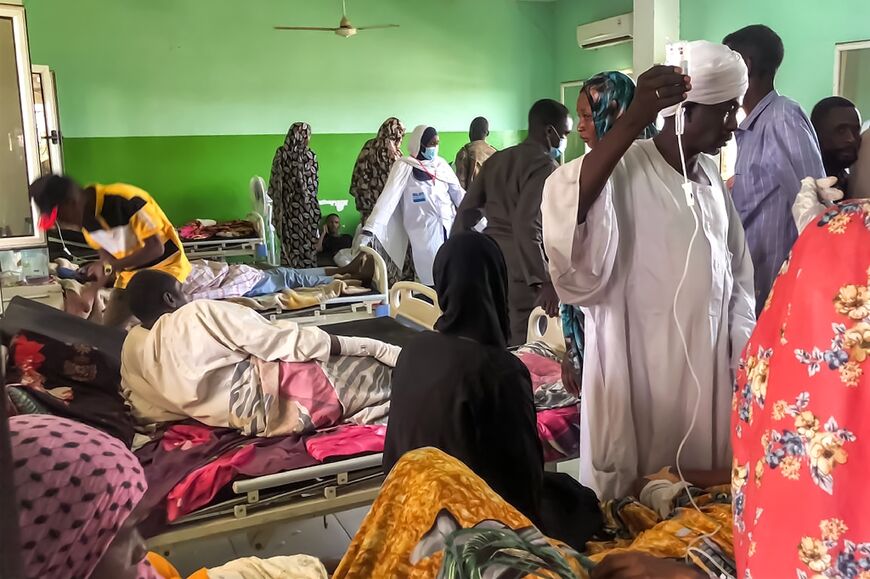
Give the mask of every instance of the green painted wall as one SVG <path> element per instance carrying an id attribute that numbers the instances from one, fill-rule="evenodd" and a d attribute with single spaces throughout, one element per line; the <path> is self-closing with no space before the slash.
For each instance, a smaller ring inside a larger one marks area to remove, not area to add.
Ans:
<path id="1" fill-rule="evenodd" d="M 770 26 L 782 37 L 785 47 L 785 59 L 778 77 L 778 88 L 780 92 L 798 100 L 808 112 L 821 99 L 832 94 L 835 43 L 870 39 L 870 0 L 835 0 L 823 3 L 816 0 L 732 0 L 725 2 L 718 0 L 681 0 L 681 34 L 687 40 L 702 39 L 721 41 L 725 35 L 746 25 L 760 23 Z"/>
<path id="2" fill-rule="evenodd" d="M 340 0 L 74 0 L 25 0 L 33 63 L 50 65 L 56 73 L 68 171 L 83 180 L 125 179 L 150 190 L 175 222 L 194 217 L 239 217 L 247 207 L 247 182 L 255 172 L 267 177 L 274 150 L 292 121 L 309 121 L 315 134 L 313 145 L 320 158 L 323 198 L 344 197 L 358 148 L 386 117 L 396 115 L 410 128 L 423 123 L 437 127 L 442 133 L 465 132 L 471 119 L 479 114 L 489 117 L 493 132 L 513 133 L 524 128 L 527 109 L 535 99 L 554 95 L 551 32 L 555 8 L 552 4 L 511 0 L 437 0 L 437 7 L 404 0 L 348 0 L 350 16 L 355 25 L 397 23 L 400 29 L 369 31 L 347 40 L 327 33 L 273 31 L 274 24 L 336 26 L 340 16 Z M 443 152 L 448 156 L 456 138 L 449 135 Z"/>
<path id="3" fill-rule="evenodd" d="M 681 0 L 681 36 L 686 40 L 703 39 L 720 42 L 726 34 L 749 24 L 764 23 L 776 30 L 784 40 L 786 56 L 778 78 L 779 91 L 798 100 L 808 112 L 821 98 L 832 95 L 833 85 L 834 49 L 836 43 L 870 39 L 870 0 L 840 0 L 824 3 L 813 0 L 733 0 L 726 2 L 719 0 Z M 555 83 L 583 79 L 596 72 L 632 67 L 632 47 L 630 43 L 597 50 L 582 50 L 576 44 L 576 25 L 633 11 L 633 0 L 612 0 L 608 2 L 595 2 L 588 0 L 557 0 L 554 24 L 556 53 L 555 68 Z M 583 151 L 576 138 L 569 141 L 569 152 L 573 157 Z M 868 109 L 864 116 L 870 116 Z"/>
<path id="4" fill-rule="evenodd" d="M 128 181 L 145 189 L 156 197 L 169 217 L 177 224 L 196 218 L 232 219 L 242 217 L 250 211 L 249 180 L 254 175 L 262 175 L 267 181 L 275 149 L 283 142 L 283 135 L 228 135 L 218 136 L 70 138 L 65 140 L 66 165 L 72 175 L 84 180 L 102 182 Z M 311 146 L 318 155 L 322 168 L 325 163 L 343 170 L 320 170 L 320 195 L 321 199 L 347 199 L 351 202 L 341 214 L 345 231 L 354 232 L 358 217 L 348 191 L 352 167 L 362 146 L 371 134 L 328 134 L 313 136 Z M 441 133 L 441 155 L 451 161 L 460 147 L 467 141 L 467 133 Z M 492 134 L 490 141 L 499 148 L 515 143 L 523 138 L 523 133 L 506 131 Z"/>
<path id="5" fill-rule="evenodd" d="M 128 180 L 151 191 L 175 222 L 197 217 L 231 218 L 247 212 L 247 182 L 254 173 L 267 177 L 272 157 L 289 125 L 298 119 L 311 122 L 315 135 L 312 142 L 321 162 L 321 197 L 346 200 L 352 164 L 360 147 L 388 115 L 399 115 L 409 128 L 419 123 L 433 124 L 443 133 L 443 154 L 449 160 L 462 143 L 469 120 L 480 113 L 490 118 L 497 146 L 518 142 L 529 105 L 538 98 L 558 96 L 558 82 L 584 79 L 597 71 L 632 67 L 631 44 L 590 51 L 576 46 L 576 25 L 632 11 L 632 0 L 561 0 L 551 3 L 510 0 L 437 0 L 437 7 L 403 0 L 349 0 L 350 17 L 358 24 L 396 22 L 398 30 L 373 31 L 347 40 L 329 34 L 276 32 L 270 28 L 276 24 L 331 25 L 339 19 L 339 0 L 148 0 L 26 0 L 33 62 L 51 65 L 56 71 L 68 171 L 83 180 Z M 870 0 L 838 0 L 823 5 L 813 0 L 682 0 L 682 37 L 720 40 L 726 33 L 753 22 L 772 24 L 786 42 L 786 60 L 780 75 L 779 88 L 809 108 L 832 90 L 834 43 L 870 38 Z M 344 212 L 348 228 L 355 224 L 354 211 Z"/>

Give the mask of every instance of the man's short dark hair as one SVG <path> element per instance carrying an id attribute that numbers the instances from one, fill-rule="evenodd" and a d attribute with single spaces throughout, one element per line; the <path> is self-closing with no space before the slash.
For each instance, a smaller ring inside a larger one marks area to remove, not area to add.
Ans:
<path id="1" fill-rule="evenodd" d="M 757 24 L 748 26 L 730 34 L 724 38 L 723 43 L 733 50 L 738 52 L 751 62 L 752 76 L 758 77 L 769 76 L 774 77 L 784 58 L 784 46 L 781 38 L 768 26 Z"/>
<path id="2" fill-rule="evenodd" d="M 840 108 L 848 108 L 857 109 L 854 103 L 844 97 L 836 96 L 832 96 L 821 100 L 814 107 L 811 114 L 811 122 L 814 127 L 818 127 L 819 123 L 833 110 Z"/>
<path id="3" fill-rule="evenodd" d="M 559 127 L 564 119 L 568 117 L 570 113 L 566 106 L 559 102 L 551 99 L 542 99 L 533 104 L 528 114 L 528 124 L 530 129 L 537 126 L 548 126 Z"/>
<path id="4" fill-rule="evenodd" d="M 472 141 L 484 140 L 489 134 L 489 121 L 484 117 L 477 117 L 470 123 L 469 138 Z"/>
<path id="5" fill-rule="evenodd" d="M 324 221 L 328 221 L 330 218 L 335 217 L 340 219 L 340 216 L 336 213 L 331 213 L 327 215 L 326 215 L 324 219 Z"/>
<path id="6" fill-rule="evenodd" d="M 48 175 L 39 178 L 32 183 L 29 188 L 29 194 L 36 205 L 40 213 L 45 214 L 51 213 L 52 210 L 72 198 L 78 185 L 74 180 L 68 177 L 59 175 Z"/>
<path id="7" fill-rule="evenodd" d="M 125 298 L 133 315 L 142 320 L 148 320 L 156 318 L 168 309 L 164 296 L 167 292 L 181 294 L 181 283 L 173 276 L 163 271 L 150 269 L 144 269 L 135 273 L 130 279 L 126 287 Z"/>

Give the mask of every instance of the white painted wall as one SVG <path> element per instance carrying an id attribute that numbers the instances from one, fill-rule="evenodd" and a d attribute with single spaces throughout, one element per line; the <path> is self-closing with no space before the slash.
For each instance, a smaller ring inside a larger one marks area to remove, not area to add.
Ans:
<path id="1" fill-rule="evenodd" d="M 634 16 L 633 66 L 635 77 L 641 74 L 655 64 L 662 64 L 665 59 L 665 44 L 680 40 L 680 0 L 634 0 L 633 12 Z"/>

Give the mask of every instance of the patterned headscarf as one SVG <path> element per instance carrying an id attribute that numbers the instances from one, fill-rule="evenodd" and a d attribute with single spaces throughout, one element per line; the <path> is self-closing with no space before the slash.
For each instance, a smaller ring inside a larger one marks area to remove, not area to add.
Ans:
<path id="1" fill-rule="evenodd" d="M 612 127 L 615 122 L 625 111 L 632 102 L 635 92 L 635 85 L 631 78 L 618 71 L 598 73 L 586 81 L 581 90 L 582 94 L 586 95 L 592 110 L 597 138 L 601 139 Z M 639 137 L 643 139 L 653 138 L 658 132 L 654 124 L 650 124 Z M 611 103 L 616 102 L 616 107 L 611 110 Z"/>
<path id="2" fill-rule="evenodd" d="M 635 84 L 626 74 L 615 71 L 598 73 L 586 81 L 581 89 L 581 94 L 585 95 L 591 107 L 597 138 L 601 139 L 609 132 L 618 118 L 627 110 L 635 95 Z M 563 305 L 561 309 L 561 319 L 564 333 L 568 347 L 568 354 L 577 375 L 581 374 L 585 346 L 584 315 L 578 306 Z M 654 124 L 649 124 L 638 138 L 644 139 L 653 138 L 658 132 Z M 613 102 L 617 103 L 615 107 L 610 107 Z"/>
<path id="3" fill-rule="evenodd" d="M 297 268 L 315 267 L 317 259 L 316 245 L 318 240 L 321 214 L 317 196 L 319 183 L 317 157 L 308 145 L 312 132 L 309 124 L 297 122 L 291 126 L 282 146 L 277 149 L 273 162 L 269 186 L 269 193 L 273 201 L 273 223 L 281 241 L 282 265 Z"/>
<path id="4" fill-rule="evenodd" d="M 376 137 L 366 142 L 359 155 L 353 170 L 350 188 L 350 193 L 356 202 L 356 208 L 361 214 L 363 224 L 370 214 L 385 185 L 393 164 L 401 157 L 400 145 L 405 134 L 405 128 L 397 118 L 391 117 L 382 124 Z"/>
<path id="5" fill-rule="evenodd" d="M 50 415 L 23 415 L 11 417 L 9 421 L 20 529 L 22 562 L 28 577 L 36 578 L 53 577 L 88 578 L 141 498 L 147 489 L 143 471 L 137 459 L 119 440 L 93 428 L 71 420 Z M 153 569 L 144 561 L 139 566 L 139 577 L 155 577 Z"/>

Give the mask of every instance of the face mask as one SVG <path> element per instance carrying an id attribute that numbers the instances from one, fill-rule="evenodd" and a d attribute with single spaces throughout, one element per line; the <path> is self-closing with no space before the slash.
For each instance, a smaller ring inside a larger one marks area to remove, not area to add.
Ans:
<path id="1" fill-rule="evenodd" d="M 438 146 L 434 146 L 432 147 L 428 147 L 424 149 L 423 154 L 423 158 L 426 160 L 433 160 L 437 157 L 438 151 Z"/>
<path id="2" fill-rule="evenodd" d="M 567 146 L 567 135 L 560 138 L 558 146 L 556 147 L 550 146 L 550 155 L 554 160 L 558 160 L 564 156 Z M 558 136 L 558 132 L 553 128 L 554 133 Z M 549 141 L 549 134 L 548 136 L 548 143 Z"/>

